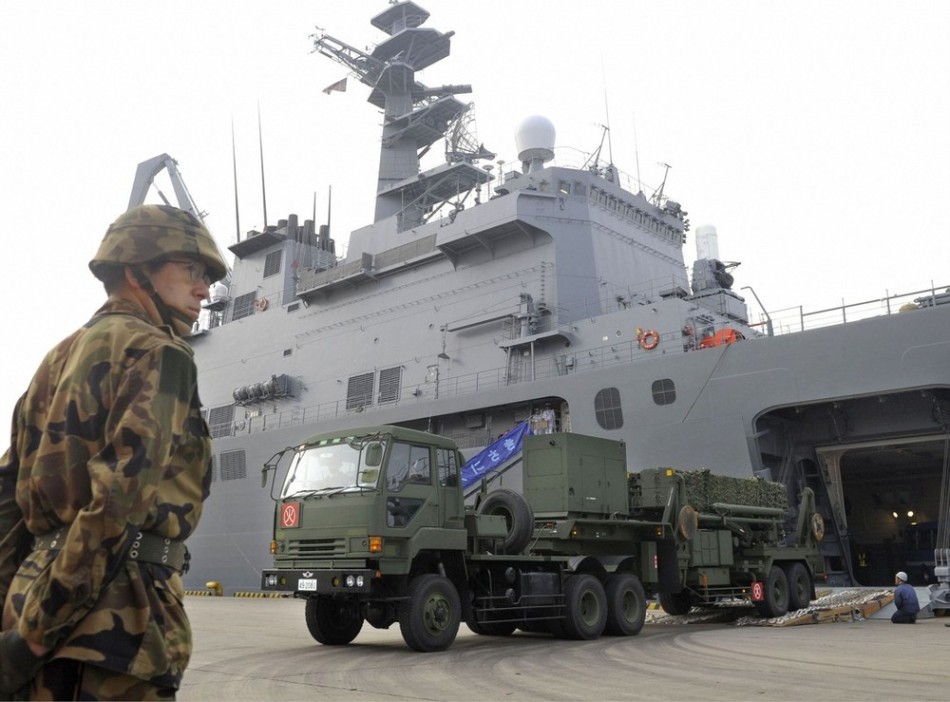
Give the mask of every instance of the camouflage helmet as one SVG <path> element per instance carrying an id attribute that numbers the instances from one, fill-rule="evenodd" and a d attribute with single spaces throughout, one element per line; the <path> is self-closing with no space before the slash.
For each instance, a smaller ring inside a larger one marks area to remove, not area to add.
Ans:
<path id="1" fill-rule="evenodd" d="M 181 255 L 197 258 L 203 262 L 212 281 L 221 280 L 227 273 L 227 267 L 212 236 L 200 220 L 190 213 L 168 205 L 142 205 L 131 208 L 117 218 L 109 227 L 94 258 L 88 263 L 92 273 L 98 278 L 104 280 L 105 269 L 116 266 L 137 265 Z"/>

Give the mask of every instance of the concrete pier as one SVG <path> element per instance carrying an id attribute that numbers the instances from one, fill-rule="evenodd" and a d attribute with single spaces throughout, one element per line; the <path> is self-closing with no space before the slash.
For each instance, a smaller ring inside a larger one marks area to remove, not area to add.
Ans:
<path id="1" fill-rule="evenodd" d="M 593 641 L 569 641 L 520 631 L 509 637 L 474 636 L 463 623 L 455 644 L 445 652 L 420 654 L 405 647 L 397 624 L 385 631 L 366 626 L 352 644 L 339 647 L 322 646 L 311 639 L 305 624 L 303 601 L 287 599 L 250 599 L 223 597 L 188 597 L 185 604 L 194 628 L 195 652 L 177 699 L 182 700 L 478 700 L 770 700 L 946 700 L 950 686 L 947 661 L 950 656 L 950 618 L 929 618 L 912 625 L 893 625 L 885 618 L 780 628 L 739 626 L 732 624 L 661 624 L 652 610 L 641 634 L 631 638 L 602 637 Z"/>

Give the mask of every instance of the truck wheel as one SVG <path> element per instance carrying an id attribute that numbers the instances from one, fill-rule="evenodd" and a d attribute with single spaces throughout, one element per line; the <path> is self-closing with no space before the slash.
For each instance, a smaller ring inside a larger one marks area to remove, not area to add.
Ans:
<path id="1" fill-rule="evenodd" d="M 658 599 L 661 607 L 668 615 L 684 615 L 689 613 L 692 607 L 693 601 L 692 595 L 688 590 L 684 589 L 677 593 L 658 593 Z"/>
<path id="2" fill-rule="evenodd" d="M 607 617 L 607 604 L 605 591 L 599 580 L 590 574 L 579 574 L 568 578 L 565 585 L 564 594 L 566 613 L 562 622 L 564 636 L 571 639 L 586 640 L 595 639 L 603 632 Z"/>
<path id="3" fill-rule="evenodd" d="M 789 608 L 789 584 L 784 569 L 774 564 L 771 568 L 764 584 L 764 600 L 755 604 L 755 608 L 761 616 L 769 618 L 780 617 L 787 613 Z"/>
<path id="4" fill-rule="evenodd" d="M 531 540 L 534 528 L 534 521 L 533 512 L 529 504 L 521 494 L 505 489 L 499 489 L 491 492 L 481 504 L 478 510 L 478 514 L 493 515 L 500 515 L 505 518 L 508 528 L 508 535 L 498 543 L 497 547 L 500 553 L 507 554 L 519 554 Z"/>
<path id="5" fill-rule="evenodd" d="M 644 625 L 646 613 L 646 599 L 643 587 L 639 580 L 635 575 L 628 573 L 618 573 L 608 577 L 606 587 L 607 617 L 605 627 L 605 633 L 617 636 L 632 636 L 638 634 Z"/>
<path id="6" fill-rule="evenodd" d="M 306 600 L 305 615 L 307 627 L 312 637 L 321 644 L 328 645 L 344 645 L 350 643 L 359 633 L 363 624 L 363 620 L 356 602 L 325 597 L 311 597 Z"/>
<path id="7" fill-rule="evenodd" d="M 407 645 L 416 651 L 427 652 L 443 650 L 449 647 L 456 637 L 461 619 L 461 611 L 460 598 L 454 585 L 444 576 L 432 574 L 425 574 L 413 578 L 408 589 L 408 599 L 399 605 L 399 619 L 401 632 Z"/>
<path id="8" fill-rule="evenodd" d="M 798 562 L 784 564 L 785 572 L 789 588 L 789 610 L 796 611 L 804 608 L 810 605 L 812 589 L 812 579 L 807 569 L 803 563 Z"/>

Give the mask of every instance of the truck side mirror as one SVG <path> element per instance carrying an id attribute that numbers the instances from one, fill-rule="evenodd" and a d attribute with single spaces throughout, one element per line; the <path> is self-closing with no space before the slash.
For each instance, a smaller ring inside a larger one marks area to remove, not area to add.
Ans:
<path id="1" fill-rule="evenodd" d="M 383 455 L 383 445 L 379 442 L 370 442 L 365 446 L 363 465 L 368 468 L 376 468 L 381 467 Z"/>

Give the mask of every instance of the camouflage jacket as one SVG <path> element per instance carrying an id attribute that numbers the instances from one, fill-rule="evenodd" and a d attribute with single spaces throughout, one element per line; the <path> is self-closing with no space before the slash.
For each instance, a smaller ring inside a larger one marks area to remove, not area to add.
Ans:
<path id="1" fill-rule="evenodd" d="M 126 558 L 139 530 L 175 540 L 186 540 L 196 528 L 210 485 L 210 435 L 201 414 L 192 348 L 165 327 L 155 326 L 134 302 L 110 299 L 85 326 L 61 342 L 46 356 L 16 407 L 9 450 L 0 460 L 0 594 L 6 593 L 2 622 L 4 630 L 17 627 L 23 637 L 53 650 L 52 656 L 80 660 L 176 689 L 192 652 L 191 630 L 182 605 L 183 588 L 180 574 L 163 566 Z M 68 529 L 61 549 L 32 550 L 32 538 L 64 526 Z"/>

